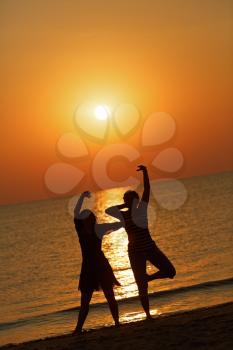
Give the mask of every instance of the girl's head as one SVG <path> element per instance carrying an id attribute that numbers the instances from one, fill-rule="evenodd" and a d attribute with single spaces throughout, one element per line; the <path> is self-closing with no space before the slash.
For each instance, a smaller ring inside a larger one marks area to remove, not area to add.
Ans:
<path id="1" fill-rule="evenodd" d="M 137 192 L 136 191 L 128 190 L 130 191 L 126 191 L 123 197 L 125 205 L 129 208 L 130 208 L 134 205 L 133 204 L 137 206 L 139 201 L 139 196 Z"/>
<path id="2" fill-rule="evenodd" d="M 88 209 L 86 209 L 82 211 L 79 216 L 79 224 L 81 224 L 83 228 L 85 228 L 87 230 L 92 230 L 94 227 L 96 223 L 96 217 L 94 213 L 90 210 Z"/>

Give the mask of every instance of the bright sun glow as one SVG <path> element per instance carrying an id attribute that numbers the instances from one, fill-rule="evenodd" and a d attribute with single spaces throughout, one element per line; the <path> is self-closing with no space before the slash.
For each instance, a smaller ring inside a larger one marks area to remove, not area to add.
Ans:
<path id="1" fill-rule="evenodd" d="M 108 106 L 104 105 L 100 105 L 95 108 L 95 117 L 100 120 L 106 120 L 110 115 L 110 111 Z"/>

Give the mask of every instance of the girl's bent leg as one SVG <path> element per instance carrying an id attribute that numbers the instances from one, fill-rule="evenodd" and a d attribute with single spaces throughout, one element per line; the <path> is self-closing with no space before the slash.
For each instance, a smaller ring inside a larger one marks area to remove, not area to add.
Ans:
<path id="1" fill-rule="evenodd" d="M 151 275 L 149 275 L 147 281 L 151 281 L 157 279 L 169 278 L 172 279 L 176 276 L 176 271 L 173 265 L 164 253 L 157 247 L 149 254 L 148 259 L 153 265 L 159 269 L 160 270 L 155 273 Z"/>

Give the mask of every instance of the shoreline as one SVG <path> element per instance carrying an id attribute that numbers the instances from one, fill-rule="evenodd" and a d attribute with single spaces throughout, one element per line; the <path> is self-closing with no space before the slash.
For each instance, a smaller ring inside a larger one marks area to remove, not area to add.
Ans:
<path id="1" fill-rule="evenodd" d="M 156 317 L 151 321 L 141 321 L 124 324 L 119 328 L 107 327 L 88 331 L 82 335 L 72 336 L 71 334 L 41 339 L 19 344 L 10 344 L 0 347 L 1 350 L 50 350 L 54 349 L 61 350 L 73 350 L 78 348 L 87 350 L 110 349 L 157 349 L 224 349 L 228 350 L 233 348 L 233 302 L 208 307 Z"/>

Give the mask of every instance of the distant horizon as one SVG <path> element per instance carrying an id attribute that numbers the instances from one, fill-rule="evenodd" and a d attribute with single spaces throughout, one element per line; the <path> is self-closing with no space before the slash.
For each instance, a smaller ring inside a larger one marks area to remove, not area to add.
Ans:
<path id="1" fill-rule="evenodd" d="M 42 202 L 50 200 L 57 200 L 68 199 L 72 197 L 73 196 L 78 196 L 85 190 L 80 190 L 80 192 L 78 193 L 74 193 L 67 195 L 62 196 L 56 195 L 45 198 L 35 199 L 30 201 L 16 202 L 12 203 L 0 204 L 0 207 L 12 206 L 17 205 L 31 204 L 35 202 Z M 182 181 L 183 181 L 198 177 L 207 177 L 224 174 L 229 173 L 233 173 L 233 169 L 231 170 L 222 171 L 208 174 L 199 175 L 195 175 L 187 177 L 178 177 L 176 178 Z M 98 189 L 94 191 L 92 191 L 93 193 L 101 191 L 105 191 L 118 188 L 122 188 L 122 186 L 118 186 L 120 187 L 115 187 L 103 189 Z M 158 180 L 154 179 L 151 180 L 152 185 L 155 181 L 164 180 L 164 178 L 159 178 Z"/>

